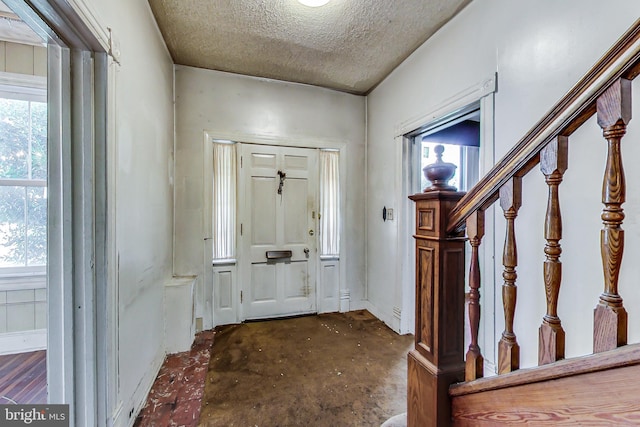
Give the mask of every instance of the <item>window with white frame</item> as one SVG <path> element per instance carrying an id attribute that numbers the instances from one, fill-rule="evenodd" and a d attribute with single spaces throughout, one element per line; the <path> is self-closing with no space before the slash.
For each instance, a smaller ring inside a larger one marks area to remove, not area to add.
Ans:
<path id="1" fill-rule="evenodd" d="M 480 139 L 479 110 L 475 110 L 451 121 L 416 135 L 415 140 L 418 149 L 417 153 L 419 157 L 418 165 L 420 169 L 418 176 L 421 178 L 420 191 L 431 185 L 422 172 L 423 168 L 437 161 L 437 156 L 435 152 L 435 146 L 443 145 L 442 161 L 456 165 L 455 174 L 448 184 L 455 187 L 460 191 L 467 191 L 479 180 L 480 150 Z"/>
<path id="2" fill-rule="evenodd" d="M 340 245 L 340 199 L 339 176 L 339 152 L 334 150 L 320 150 L 320 229 L 321 233 L 320 244 L 321 251 L 320 252 L 321 257 L 338 257 Z"/>
<path id="3" fill-rule="evenodd" d="M 44 89 L 23 88 L 17 87 L 12 88 L 2 87 L 0 91 L 0 274 L 7 275 L 26 273 L 44 273 L 47 260 L 47 113 L 46 94 Z"/>

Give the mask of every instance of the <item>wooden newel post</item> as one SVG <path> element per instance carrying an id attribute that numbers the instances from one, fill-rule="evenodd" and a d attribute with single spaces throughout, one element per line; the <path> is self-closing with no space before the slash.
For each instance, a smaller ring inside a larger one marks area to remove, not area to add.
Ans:
<path id="1" fill-rule="evenodd" d="M 453 383 L 463 381 L 465 377 L 464 344 L 464 238 L 460 236 L 450 236 L 446 232 L 448 214 L 464 194 L 452 190 L 446 183 L 440 184 L 427 176 L 435 184 L 421 193 L 409 197 L 416 203 L 416 308 L 415 347 L 408 355 L 408 427 L 443 427 L 451 424 L 449 386 Z"/>

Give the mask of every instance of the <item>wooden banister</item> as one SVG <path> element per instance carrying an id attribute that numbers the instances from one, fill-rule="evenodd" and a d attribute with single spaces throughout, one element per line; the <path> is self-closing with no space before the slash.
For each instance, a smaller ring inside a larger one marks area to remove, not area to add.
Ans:
<path id="1" fill-rule="evenodd" d="M 499 190 L 510 178 L 526 175 L 539 161 L 539 152 L 551 141 L 558 136 L 568 136 L 596 112 L 596 101 L 618 78 L 633 79 L 640 73 L 640 18 L 566 95 L 557 102 L 554 106 L 460 201 L 453 209 L 448 220 L 447 231 L 451 233 L 464 228 L 466 219 L 475 211 L 487 208 L 497 200 Z"/>
<path id="2" fill-rule="evenodd" d="M 503 374 L 519 369 L 520 355 L 516 336 L 513 329 L 517 295 L 516 281 L 517 277 L 516 269 L 517 263 L 517 249 L 515 233 L 515 222 L 521 203 L 521 178 L 515 176 L 499 189 L 500 202 L 507 224 L 503 254 L 503 262 L 504 268 L 503 275 L 504 283 L 502 289 L 502 295 L 504 311 L 505 325 L 498 347 L 498 373 Z"/>
<path id="3" fill-rule="evenodd" d="M 475 212 L 468 218 L 466 224 L 467 236 L 472 249 L 469 274 L 469 284 L 470 290 L 469 294 L 468 311 L 471 337 L 468 351 L 466 357 L 465 380 L 470 381 L 483 377 L 484 361 L 478 342 L 478 338 L 481 312 L 479 291 L 481 284 L 478 248 L 484 235 L 484 211 L 480 210 Z"/>
<path id="4" fill-rule="evenodd" d="M 604 226 L 601 232 L 601 248 L 604 276 L 604 291 L 594 312 L 594 353 L 611 350 L 627 343 L 627 315 L 622 299 L 618 293 L 618 279 L 624 246 L 624 231 L 620 228 L 625 215 L 622 206 L 625 201 L 626 193 L 625 177 L 620 149 L 621 140 L 626 132 L 627 123 L 631 120 L 631 82 L 626 79 L 618 79 L 597 100 L 598 123 L 603 130 L 603 135 L 608 144 L 607 157 L 602 192 L 603 211 L 601 216 Z"/>
<path id="5" fill-rule="evenodd" d="M 617 349 L 627 343 L 627 313 L 617 289 L 624 246 L 624 232 L 622 228 L 626 187 L 620 145 L 631 117 L 631 80 L 640 74 L 640 19 L 557 104 L 466 194 L 456 192 L 446 184 L 455 166 L 441 162 L 442 147 L 437 150 L 438 160 L 425 168 L 425 174 L 434 184 L 422 193 L 410 197 L 416 205 L 416 341 L 408 359 L 408 427 L 448 426 L 452 425 L 485 425 L 465 423 L 467 419 L 498 420 L 503 412 L 512 410 L 511 403 L 519 400 L 502 388 L 519 387 L 524 384 L 564 378 L 569 370 L 576 376 L 589 371 L 575 361 L 565 361 L 565 334 L 557 312 L 562 266 L 560 261 L 562 232 L 559 187 L 568 168 L 568 136 L 595 113 L 608 147 L 602 191 L 602 214 L 601 249 L 604 277 L 604 288 L 594 312 L 594 356 L 579 360 L 598 365 L 593 380 L 605 385 L 608 380 L 606 370 L 614 349 L 633 359 L 634 369 L 616 372 L 616 381 L 625 379 L 629 372 L 640 373 L 640 347 Z M 538 336 L 538 368 L 519 373 L 520 349 L 514 330 L 514 318 L 516 311 L 518 262 L 515 224 L 522 201 L 522 178 L 539 163 L 548 189 L 544 230 L 544 264 L 542 281 L 546 298 L 546 310 Z M 484 233 L 484 211 L 498 200 L 506 221 L 502 296 L 504 312 L 504 330 L 498 344 L 497 371 L 497 377 L 483 379 L 483 359 L 478 342 L 480 318 L 480 282 L 479 249 Z M 464 256 L 462 231 L 464 227 L 472 250 L 469 277 L 469 311 L 470 345 L 463 363 L 463 335 Z M 571 380 L 556 386 L 548 384 L 523 392 L 526 396 L 546 393 L 551 387 L 561 397 L 563 387 L 583 388 Z M 543 397 L 541 406 L 531 399 L 532 414 L 514 412 L 518 420 L 534 419 L 547 403 Z M 640 421 L 640 411 L 623 409 L 619 411 Z M 464 395 L 475 395 L 489 391 L 501 393 L 468 400 Z M 578 399 L 570 410 L 579 412 L 584 407 Z M 586 405 L 597 403 L 600 397 L 596 392 Z M 493 406 L 495 397 L 505 406 L 498 410 Z M 468 382 L 449 387 L 463 378 Z M 636 385 L 627 390 L 640 390 Z M 500 421 L 508 424 L 508 417 Z"/>
<path id="6" fill-rule="evenodd" d="M 544 250 L 546 257 L 544 264 L 544 279 L 547 310 L 539 330 L 539 340 L 538 363 L 542 365 L 564 359 L 565 351 L 565 334 L 557 313 L 558 298 L 561 282 L 562 265 L 559 259 L 562 251 L 559 241 L 562 237 L 562 225 L 558 189 L 568 165 L 568 137 L 559 136 L 541 151 L 541 170 L 545 177 L 549 190 L 544 230 L 545 238 L 547 242 Z"/>

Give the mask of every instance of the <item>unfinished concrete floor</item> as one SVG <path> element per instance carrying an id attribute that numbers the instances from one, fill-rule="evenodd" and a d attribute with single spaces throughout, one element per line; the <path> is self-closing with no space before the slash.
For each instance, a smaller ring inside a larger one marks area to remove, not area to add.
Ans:
<path id="1" fill-rule="evenodd" d="M 257 426 L 262 427 L 283 426 L 378 426 L 392 416 L 406 411 L 406 356 L 413 342 L 413 336 L 399 336 L 365 310 L 342 314 L 329 314 L 226 326 L 217 328 L 207 375 L 199 426 Z"/>

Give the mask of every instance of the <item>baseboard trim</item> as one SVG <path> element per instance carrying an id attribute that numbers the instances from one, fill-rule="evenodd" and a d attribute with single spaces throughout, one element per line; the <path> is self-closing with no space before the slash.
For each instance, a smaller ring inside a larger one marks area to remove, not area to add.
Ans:
<path id="1" fill-rule="evenodd" d="M 165 357 L 165 353 L 161 351 L 150 366 L 150 369 L 146 371 L 145 375 L 141 380 L 138 386 L 134 392 L 130 400 L 131 405 L 127 405 L 127 408 L 118 408 L 118 412 L 114 415 L 113 426 L 116 427 L 132 427 L 138 415 L 145 404 L 149 393 L 159 372 Z M 129 411 L 133 411 L 131 416 L 129 418 Z"/>
<path id="2" fill-rule="evenodd" d="M 39 329 L 37 330 L 32 330 L 6 333 L 0 334 L 0 355 L 4 355 L 28 352 L 42 350 L 46 350 L 47 344 L 47 329 Z"/>
<path id="3" fill-rule="evenodd" d="M 340 297 L 339 298 L 339 311 L 343 313 L 346 312 L 354 310 L 354 309 L 351 302 L 350 291 L 349 289 L 341 289 L 339 292 Z"/>
<path id="4" fill-rule="evenodd" d="M 366 309 L 370 312 L 376 317 L 397 333 L 399 333 L 400 329 L 399 319 L 395 318 L 392 313 L 390 316 L 386 313 L 382 313 L 375 305 L 371 304 L 368 300 L 366 303 Z"/>

